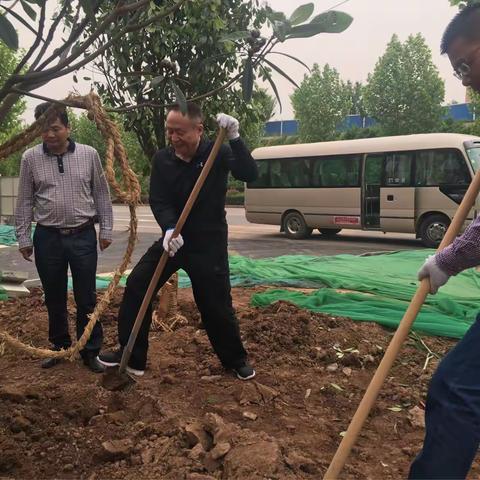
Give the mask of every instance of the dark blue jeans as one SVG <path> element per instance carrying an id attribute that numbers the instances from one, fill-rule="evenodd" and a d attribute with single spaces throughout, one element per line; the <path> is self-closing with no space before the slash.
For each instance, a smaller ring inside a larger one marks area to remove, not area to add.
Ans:
<path id="1" fill-rule="evenodd" d="M 67 348 L 72 344 L 68 328 L 67 293 L 68 265 L 71 271 L 74 296 L 77 307 L 76 326 L 77 340 L 81 336 L 88 321 L 88 315 L 94 310 L 96 303 L 96 288 L 97 246 L 96 233 L 93 226 L 74 234 L 65 236 L 54 230 L 37 225 L 33 238 L 35 262 L 45 295 L 45 303 L 48 311 L 49 323 L 49 340 L 55 349 Z M 83 358 L 98 355 L 103 339 L 102 325 L 98 321 L 84 349 L 80 352 Z"/>
<path id="2" fill-rule="evenodd" d="M 432 378 L 428 392 L 425 416 L 426 424 L 426 433 L 423 448 L 411 466 L 409 479 L 446 479 L 451 480 L 464 479 L 469 471 L 480 443 L 480 314 L 475 322 L 462 339 L 442 360 Z"/>

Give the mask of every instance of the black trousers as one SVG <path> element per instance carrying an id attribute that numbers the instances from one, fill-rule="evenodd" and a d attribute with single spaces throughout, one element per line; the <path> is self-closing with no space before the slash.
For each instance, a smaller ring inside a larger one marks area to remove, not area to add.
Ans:
<path id="1" fill-rule="evenodd" d="M 243 364 L 247 355 L 242 343 L 237 320 L 235 316 L 232 304 L 227 247 L 227 233 L 199 234 L 193 238 L 185 237 L 185 244 L 174 257 L 169 259 L 156 287 L 155 294 L 174 272 L 183 268 L 191 279 L 193 294 L 209 339 L 214 350 L 223 365 L 227 368 L 232 368 Z M 125 347 L 148 286 L 163 251 L 162 238 L 151 246 L 131 272 L 126 283 L 126 288 L 119 313 L 118 324 L 119 341 L 121 346 Z M 148 345 L 148 338 L 152 317 L 152 308 L 150 303 L 137 337 L 129 364 L 133 368 L 144 369 L 146 365 Z"/>
<path id="2" fill-rule="evenodd" d="M 88 314 L 93 313 L 96 303 L 96 292 L 97 244 L 95 228 L 91 226 L 77 233 L 65 236 L 54 230 L 37 225 L 33 239 L 34 246 L 35 262 L 44 291 L 49 320 L 49 340 L 55 349 L 67 348 L 71 346 L 71 340 L 68 328 L 67 295 L 68 265 L 71 271 L 74 296 L 77 307 L 76 326 L 77 340 L 81 336 L 88 321 Z M 98 321 L 84 349 L 80 352 L 83 358 L 98 355 L 103 339 L 102 325 Z"/>

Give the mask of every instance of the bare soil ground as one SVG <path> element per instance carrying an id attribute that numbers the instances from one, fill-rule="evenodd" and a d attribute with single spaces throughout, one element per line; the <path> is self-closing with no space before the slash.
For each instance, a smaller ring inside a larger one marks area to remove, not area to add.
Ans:
<path id="1" fill-rule="evenodd" d="M 64 362 L 49 370 L 41 370 L 38 359 L 7 349 L 0 359 L 0 478 L 73 479 L 182 479 L 191 480 L 224 479 L 318 479 L 322 477 L 391 337 L 390 332 L 372 323 L 357 323 L 347 319 L 311 313 L 282 302 L 265 309 L 255 309 L 248 305 L 253 289 L 236 288 L 233 295 L 245 343 L 257 372 L 256 381 L 242 382 L 223 370 L 212 352 L 204 330 L 199 327 L 199 316 L 189 290 L 181 290 L 179 296 L 180 309 L 189 321 L 171 333 L 151 332 L 149 367 L 142 379 L 128 391 L 112 392 L 100 387 L 100 376 L 90 372 L 79 362 Z M 428 381 L 439 360 L 432 358 L 426 364 L 427 350 L 417 341 L 410 339 L 393 369 L 342 475 L 346 479 L 405 479 L 410 463 L 421 446 L 423 435 L 423 408 Z M 0 303 L 0 327 L 37 346 L 47 346 L 47 318 L 39 289 L 27 298 Z M 103 320 L 106 348 L 116 345 L 116 315 L 121 297 L 121 290 Z M 448 340 L 428 337 L 423 339 L 432 351 L 442 356 L 454 343 Z M 475 465 L 470 478 L 480 478 L 480 468 Z M 70 311 L 74 319 L 74 302 L 70 299 Z"/>

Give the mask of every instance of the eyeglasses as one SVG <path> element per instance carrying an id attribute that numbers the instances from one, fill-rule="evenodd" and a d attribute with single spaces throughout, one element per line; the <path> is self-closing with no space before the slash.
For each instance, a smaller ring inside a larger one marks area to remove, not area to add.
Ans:
<path id="1" fill-rule="evenodd" d="M 473 58 L 469 61 L 464 60 L 457 65 L 454 69 L 454 76 L 460 80 L 464 80 L 463 79 L 471 74 L 471 64 L 476 60 L 474 56 L 474 55 L 480 48 L 480 47 L 479 47 L 472 51 L 470 55 Z"/>
<path id="2" fill-rule="evenodd" d="M 458 64 L 455 69 L 453 74 L 457 79 L 462 80 L 466 77 L 470 75 L 471 71 L 471 69 L 470 65 L 465 62 L 461 62 L 463 63 Z"/>

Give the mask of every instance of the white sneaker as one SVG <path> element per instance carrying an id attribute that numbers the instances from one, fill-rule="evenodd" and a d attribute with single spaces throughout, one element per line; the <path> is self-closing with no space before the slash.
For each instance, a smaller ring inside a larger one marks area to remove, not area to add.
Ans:
<path id="1" fill-rule="evenodd" d="M 126 372 L 131 374 L 132 375 L 139 377 L 143 376 L 145 372 L 144 370 L 140 370 L 132 368 L 128 366 L 126 368 Z"/>

